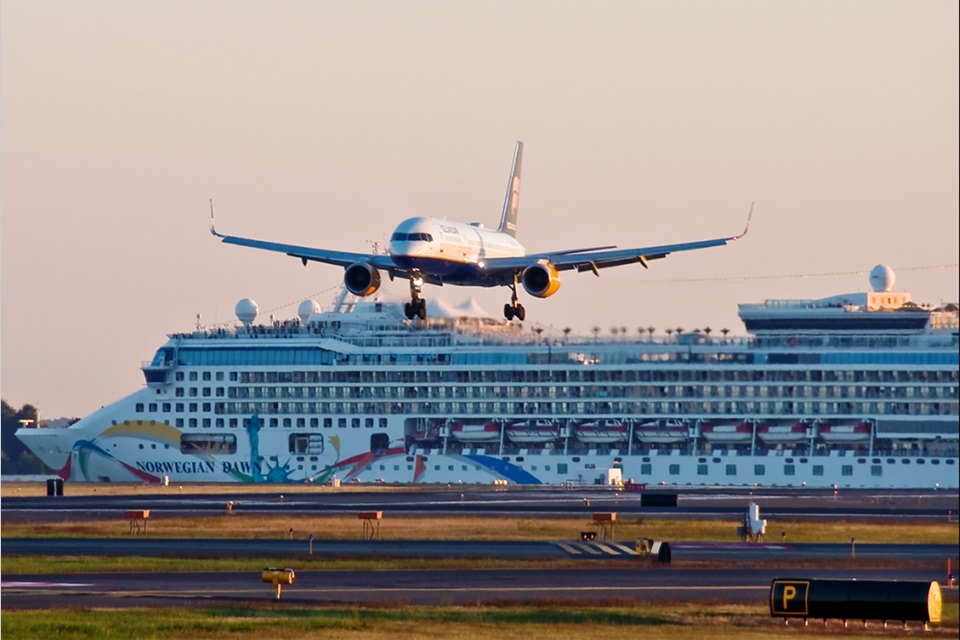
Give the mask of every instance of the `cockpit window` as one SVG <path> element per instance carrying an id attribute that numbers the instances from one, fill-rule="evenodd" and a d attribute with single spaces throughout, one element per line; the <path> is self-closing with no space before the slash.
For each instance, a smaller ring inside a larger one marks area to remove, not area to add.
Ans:
<path id="1" fill-rule="evenodd" d="M 397 232 L 392 235 L 391 240 L 392 242 L 415 241 L 419 241 L 432 242 L 433 240 L 432 234 L 420 232 L 416 233 L 409 233 Z"/>

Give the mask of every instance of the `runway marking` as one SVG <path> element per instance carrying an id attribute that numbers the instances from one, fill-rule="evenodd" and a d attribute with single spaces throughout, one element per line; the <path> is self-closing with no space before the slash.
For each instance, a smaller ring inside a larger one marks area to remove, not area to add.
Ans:
<path id="1" fill-rule="evenodd" d="M 580 543 L 576 546 L 581 549 L 587 553 L 591 555 L 601 555 L 601 552 L 592 546 L 584 543 Z"/>
<path id="2" fill-rule="evenodd" d="M 640 556 L 638 555 L 642 555 L 634 549 L 627 545 L 622 543 L 615 543 L 614 547 L 616 547 L 623 552 L 629 555 Z"/>
<path id="3" fill-rule="evenodd" d="M 84 583 L 68 583 L 46 582 L 31 582 L 5 581 L 0 583 L 0 588 L 5 589 L 18 589 L 41 588 L 53 588 L 76 587 L 91 587 L 95 585 Z"/>
<path id="4" fill-rule="evenodd" d="M 609 555 L 619 555 L 619 550 L 613 548 L 605 544 L 601 543 L 595 543 L 596 547 L 605 553 Z"/>
<path id="5" fill-rule="evenodd" d="M 580 555 L 583 553 L 571 545 L 567 543 L 558 543 L 559 546 L 565 551 L 573 555 Z"/>

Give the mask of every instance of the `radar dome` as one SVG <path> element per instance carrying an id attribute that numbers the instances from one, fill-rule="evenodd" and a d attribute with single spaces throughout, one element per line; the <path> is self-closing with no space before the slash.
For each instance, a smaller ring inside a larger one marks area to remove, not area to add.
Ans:
<path id="1" fill-rule="evenodd" d="M 248 325 L 254 321 L 258 313 L 258 306 L 256 302 L 248 298 L 244 298 L 237 303 L 235 310 L 236 316 L 243 324 Z"/>
<path id="2" fill-rule="evenodd" d="M 298 308 L 298 316 L 303 324 L 307 323 L 311 315 L 315 314 L 320 312 L 320 306 L 314 299 L 307 299 L 302 301 Z"/>
<path id="3" fill-rule="evenodd" d="M 870 284 L 874 292 L 888 292 L 892 290 L 895 280 L 895 275 L 892 269 L 884 265 L 877 265 L 871 270 L 869 278 Z"/>

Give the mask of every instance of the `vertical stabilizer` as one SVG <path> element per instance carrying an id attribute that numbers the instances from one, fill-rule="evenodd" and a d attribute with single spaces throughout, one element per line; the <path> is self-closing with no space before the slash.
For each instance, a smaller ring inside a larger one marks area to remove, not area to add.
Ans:
<path id="1" fill-rule="evenodd" d="M 511 171 L 507 186 L 504 204 L 498 231 L 516 237 L 516 232 L 519 199 L 521 166 L 522 159 L 523 142 L 517 141 Z"/>

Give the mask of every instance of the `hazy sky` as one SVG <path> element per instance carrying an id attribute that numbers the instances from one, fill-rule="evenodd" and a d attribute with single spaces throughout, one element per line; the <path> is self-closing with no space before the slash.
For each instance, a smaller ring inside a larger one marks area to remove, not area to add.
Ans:
<path id="1" fill-rule="evenodd" d="M 248 296 L 279 317 L 295 317 L 297 303 L 314 292 L 325 306 L 342 278 L 342 269 L 218 243 L 208 232 L 208 199 L 213 198 L 221 232 L 362 252 L 407 216 L 427 215 L 497 224 L 515 140 L 525 141 L 518 238 L 532 251 L 610 244 L 629 247 L 739 234 L 752 200 L 757 204 L 749 236 L 731 246 L 671 256 L 650 265 L 605 270 L 601 277 L 567 272 L 557 295 L 542 301 L 520 293 L 531 324 L 578 330 L 622 326 L 740 328 L 736 304 L 771 298 L 817 297 L 865 289 L 868 269 L 881 262 L 897 270 L 897 287 L 929 303 L 958 299 L 958 14 L 956 1 L 822 1 L 432 2 L 4 0 L 0 6 L 0 125 L 2 269 L 2 397 L 12 404 L 35 403 L 44 417 L 81 416 L 142 386 L 140 367 L 171 332 L 192 329 L 198 312 L 207 324 L 231 320 L 236 301 Z M 510 292 L 427 287 L 424 296 L 459 303 L 472 294 L 496 315 Z M 383 285 L 397 299 L 408 295 L 405 281 Z M 777 279 L 771 277 L 826 273 L 855 275 Z"/>

